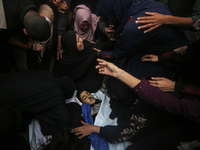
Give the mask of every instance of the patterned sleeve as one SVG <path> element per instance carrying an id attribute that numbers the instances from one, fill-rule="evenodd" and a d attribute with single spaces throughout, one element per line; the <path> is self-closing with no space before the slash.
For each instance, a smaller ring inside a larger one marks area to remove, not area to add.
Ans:
<path id="1" fill-rule="evenodd" d="M 136 115 L 132 114 L 128 119 L 129 120 L 124 121 L 118 125 L 116 126 L 108 126 L 102 127 L 101 126 L 99 135 L 105 138 L 106 140 L 107 141 L 114 144 L 115 143 L 123 142 L 132 140 L 134 136 L 136 136 L 140 130 L 144 127 L 147 120 L 146 118 L 140 117 Z"/>
<path id="2" fill-rule="evenodd" d="M 195 100 L 183 98 L 179 98 L 175 96 L 171 95 L 160 90 L 156 87 L 150 85 L 149 82 L 144 79 L 137 85 L 137 86 L 133 88 L 134 93 L 138 95 L 139 98 L 151 105 L 157 108 L 168 112 L 176 115 L 183 116 L 186 118 L 196 122 L 200 124 L 200 102 L 199 100 Z"/>

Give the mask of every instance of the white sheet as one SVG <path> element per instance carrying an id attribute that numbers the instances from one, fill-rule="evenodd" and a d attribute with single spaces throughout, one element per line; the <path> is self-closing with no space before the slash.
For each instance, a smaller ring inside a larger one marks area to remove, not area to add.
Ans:
<path id="1" fill-rule="evenodd" d="M 110 98 L 108 97 L 103 93 L 100 90 L 96 93 L 92 95 L 96 96 L 94 97 L 99 99 L 103 101 L 102 102 L 98 113 L 95 119 L 94 125 L 100 126 L 113 125 L 117 125 L 117 118 L 116 118 L 113 120 L 109 118 L 109 116 L 111 112 L 110 103 L 109 104 Z M 125 150 L 128 146 L 132 144 L 131 142 L 125 142 L 121 143 L 115 144 L 108 143 L 109 145 L 109 149 L 112 150 Z M 94 150 L 92 146 L 91 145 L 91 150 Z"/>

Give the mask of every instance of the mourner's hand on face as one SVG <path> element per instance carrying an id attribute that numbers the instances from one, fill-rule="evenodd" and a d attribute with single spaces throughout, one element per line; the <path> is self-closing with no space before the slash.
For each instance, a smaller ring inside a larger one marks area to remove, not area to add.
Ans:
<path id="1" fill-rule="evenodd" d="M 84 50 L 84 48 L 83 39 L 80 38 L 78 34 L 76 34 L 77 47 L 78 51 L 80 51 Z"/>
<path id="2" fill-rule="evenodd" d="M 111 41 L 115 41 L 116 39 L 116 37 L 114 35 L 114 28 L 113 30 L 114 26 L 115 25 L 110 25 L 108 26 L 110 27 L 105 29 L 105 33 L 109 40 L 110 38 Z"/>

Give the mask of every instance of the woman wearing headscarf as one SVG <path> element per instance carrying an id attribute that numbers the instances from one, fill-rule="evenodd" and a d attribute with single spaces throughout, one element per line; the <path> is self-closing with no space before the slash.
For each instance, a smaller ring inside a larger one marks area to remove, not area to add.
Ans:
<path id="1" fill-rule="evenodd" d="M 78 36 L 78 34 L 73 31 L 66 31 L 62 36 L 61 41 L 63 48 L 64 52 L 63 54 L 63 58 L 55 62 L 55 64 L 54 71 L 57 76 L 69 76 L 76 84 L 77 88 L 80 87 L 86 87 L 87 90 L 91 90 L 95 92 L 99 89 L 99 86 L 101 86 L 102 77 L 98 75 L 98 73 L 95 69 L 95 65 L 97 64 L 96 57 L 97 59 L 97 54 L 98 52 L 93 48 L 98 48 L 100 49 L 106 47 L 106 43 L 101 45 L 93 44 L 86 40 L 81 40 L 83 39 Z"/>
<path id="2" fill-rule="evenodd" d="M 97 26 L 98 21 L 98 17 L 90 11 L 90 9 L 86 6 L 81 4 L 81 5 L 76 6 L 75 10 L 74 11 L 75 20 L 74 21 L 74 31 L 76 31 L 79 36 L 84 40 L 88 40 L 92 41 L 94 40 L 94 36 Z"/>
<path id="3" fill-rule="evenodd" d="M 145 12 L 159 12 L 159 13 L 171 15 L 171 13 L 160 4 L 154 1 L 144 0 L 136 1 L 138 0 L 100 0 L 98 6 L 97 11 L 97 15 L 101 17 L 101 19 L 112 22 L 114 26 L 114 31 L 113 33 L 115 38 L 120 36 L 119 40 L 120 40 L 118 48 L 114 49 L 114 50 L 109 57 L 116 58 L 120 58 L 124 57 L 127 58 L 126 71 L 139 78 L 149 78 L 152 76 L 166 76 L 166 70 L 161 66 L 157 63 L 143 62 L 141 60 L 142 56 L 149 54 L 153 54 L 160 55 L 173 50 L 180 47 L 187 45 L 188 43 L 185 36 L 180 30 L 176 30 L 171 27 L 163 26 L 152 32 L 144 35 L 144 30 L 138 30 L 138 27 L 142 24 L 137 24 L 135 23 L 138 17 L 145 16 Z M 105 30 L 103 31 L 104 33 L 106 28 L 100 28 Z"/>

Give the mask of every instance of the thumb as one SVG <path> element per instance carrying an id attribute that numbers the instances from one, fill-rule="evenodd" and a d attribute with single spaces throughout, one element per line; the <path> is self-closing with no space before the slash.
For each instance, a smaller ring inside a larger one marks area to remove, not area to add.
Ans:
<path id="1" fill-rule="evenodd" d="M 81 122 L 83 125 L 88 124 L 82 121 Z"/>

